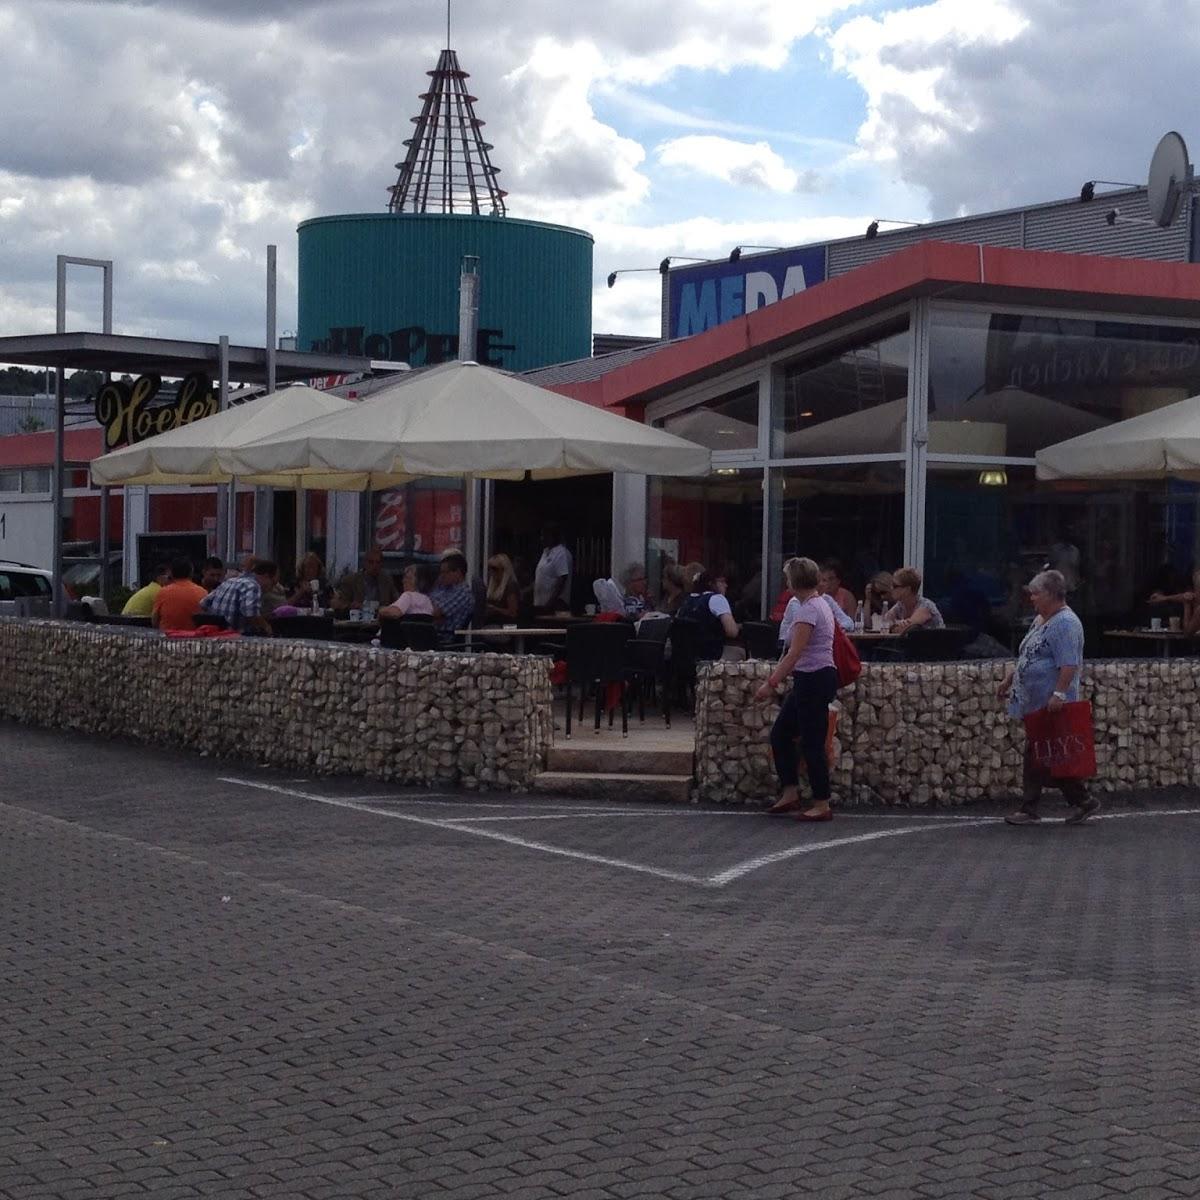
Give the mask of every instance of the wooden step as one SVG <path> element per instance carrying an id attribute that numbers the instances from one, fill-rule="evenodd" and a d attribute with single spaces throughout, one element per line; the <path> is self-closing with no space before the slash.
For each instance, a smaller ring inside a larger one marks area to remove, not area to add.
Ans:
<path id="1" fill-rule="evenodd" d="M 638 745 L 589 744 L 590 739 L 584 735 L 567 743 L 559 742 L 550 749 L 547 767 L 552 772 L 648 775 L 691 775 L 693 771 L 693 749 L 676 749 Z"/>
<path id="2" fill-rule="evenodd" d="M 583 772 L 552 770 L 538 774 L 533 783 L 534 792 L 564 797 L 629 802 L 688 803 L 692 781 L 692 774 L 657 774 L 610 772 Z"/>

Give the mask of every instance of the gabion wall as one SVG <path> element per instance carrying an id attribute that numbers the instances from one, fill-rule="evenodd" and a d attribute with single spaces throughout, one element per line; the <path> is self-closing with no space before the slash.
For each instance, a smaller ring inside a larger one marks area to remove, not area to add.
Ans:
<path id="1" fill-rule="evenodd" d="M 0 716 L 40 726 L 128 738 L 267 765 L 327 773 L 350 773 L 413 784 L 457 784 L 468 788 L 523 789 L 543 767 L 552 736 L 551 690 L 547 660 L 505 655 L 400 652 L 361 646 L 264 639 L 170 639 L 150 631 L 70 623 L 0 618 Z"/>
<path id="2" fill-rule="evenodd" d="M 839 694 L 838 757 L 833 776 L 834 802 L 851 804 L 958 805 L 977 799 L 1009 797 L 1019 792 L 1024 737 L 1021 723 L 1008 717 L 994 693 L 1007 664 L 995 661 L 915 664 L 866 663 L 857 684 Z M 1191 714 L 1197 697 L 1200 660 L 1090 660 L 1085 663 L 1081 695 L 1093 704 L 1098 775 L 1091 785 L 1100 790 L 1165 787 L 1200 780 L 1200 740 L 1194 737 Z M 696 689 L 697 795 L 702 800 L 738 804 L 765 804 L 778 793 L 767 738 L 779 705 L 754 703 L 752 694 L 775 664 L 751 661 L 703 667 Z"/>

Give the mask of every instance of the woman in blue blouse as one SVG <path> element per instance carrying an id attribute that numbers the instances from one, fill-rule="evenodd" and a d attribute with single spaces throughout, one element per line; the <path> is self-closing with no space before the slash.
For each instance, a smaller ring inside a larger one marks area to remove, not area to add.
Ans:
<path id="1" fill-rule="evenodd" d="M 1010 666 L 996 692 L 1000 699 L 1007 699 L 1009 715 L 1020 718 L 1039 710 L 1059 711 L 1066 702 L 1078 700 L 1083 656 L 1084 634 L 1080 620 L 1066 603 L 1066 580 L 1058 570 L 1044 570 L 1033 578 L 1027 588 L 1037 616 L 1020 646 L 1016 666 Z M 1034 824 L 1040 820 L 1038 806 L 1044 786 L 1058 786 L 1071 809 L 1065 821 L 1070 824 L 1081 823 L 1100 808 L 1099 801 L 1089 796 L 1082 780 L 1053 779 L 1034 760 L 1027 741 L 1023 768 L 1023 802 L 1019 809 L 1005 818 L 1008 823 L 1016 825 Z"/>

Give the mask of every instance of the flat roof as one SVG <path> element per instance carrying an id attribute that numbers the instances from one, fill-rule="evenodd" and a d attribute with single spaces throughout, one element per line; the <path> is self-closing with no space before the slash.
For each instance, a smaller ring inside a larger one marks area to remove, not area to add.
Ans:
<path id="1" fill-rule="evenodd" d="M 626 361 L 617 361 L 599 377 L 545 384 L 550 389 L 594 405 L 625 408 L 635 415 L 650 401 L 730 371 L 815 336 L 921 296 L 1149 317 L 1158 316 L 1194 319 L 1200 327 L 1200 265 L 1194 264 L 993 247 L 976 244 L 924 241 L 690 337 L 663 344 Z"/>
<path id="2" fill-rule="evenodd" d="M 219 372 L 219 343 L 83 332 L 57 333 L 0 337 L 0 363 L 53 369 L 106 371 L 115 374 L 155 374 L 167 377 L 181 377 L 196 371 L 215 377 Z M 368 372 L 372 366 L 369 358 L 296 351 L 275 352 L 276 382 L 280 384 L 328 375 Z M 266 379 L 266 350 L 261 347 L 229 345 L 229 375 L 231 382 L 264 383 Z"/>

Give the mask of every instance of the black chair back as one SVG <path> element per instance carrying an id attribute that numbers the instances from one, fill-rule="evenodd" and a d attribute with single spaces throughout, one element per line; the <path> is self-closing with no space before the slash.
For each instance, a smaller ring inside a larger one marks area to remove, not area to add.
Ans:
<path id="1" fill-rule="evenodd" d="M 749 621 L 742 624 L 741 631 L 748 657 L 755 659 L 765 659 L 772 660 L 779 657 L 779 625 L 773 622 Z"/>
<path id="2" fill-rule="evenodd" d="M 380 624 L 380 643 L 383 647 L 396 650 L 434 650 L 438 648 L 438 638 L 437 631 L 431 621 L 419 622 L 406 619 L 383 619 Z"/>
<path id="3" fill-rule="evenodd" d="M 961 658 L 964 647 L 971 638 L 971 629 L 961 626 L 950 626 L 940 629 L 930 629 L 919 626 L 909 629 L 902 637 L 902 646 L 906 660 L 910 662 L 943 662 Z"/>
<path id="4" fill-rule="evenodd" d="M 209 626 L 221 629 L 225 629 L 229 628 L 227 619 L 222 615 L 203 612 L 194 613 L 192 619 L 194 628 Z"/>
<path id="5" fill-rule="evenodd" d="M 298 638 L 312 640 L 332 641 L 334 637 L 334 618 L 330 616 L 316 616 L 309 614 L 302 614 L 292 616 L 276 617 L 271 622 L 275 637 Z"/>
<path id="6" fill-rule="evenodd" d="M 66 606 L 64 617 L 67 621 L 88 622 L 93 622 L 95 618 L 90 606 L 78 601 L 69 601 Z"/>
<path id="7" fill-rule="evenodd" d="M 664 617 L 642 618 L 638 627 L 635 641 L 641 643 L 656 644 L 665 646 L 669 636 L 672 623 L 671 619 Z"/>
<path id="8" fill-rule="evenodd" d="M 410 623 L 427 624 L 432 625 L 434 619 L 432 614 L 428 613 L 408 613 L 399 619 L 406 623 Z"/>
<path id="9" fill-rule="evenodd" d="M 633 636 L 633 628 L 626 623 L 606 622 L 574 625 L 567 628 L 565 654 L 568 678 L 571 683 L 580 683 L 586 686 L 619 682 L 623 676 L 626 648 Z"/>
<path id="10" fill-rule="evenodd" d="M 137 616 L 109 615 L 98 619 L 105 624 L 119 626 L 151 628 L 151 618 L 147 616 Z"/>

